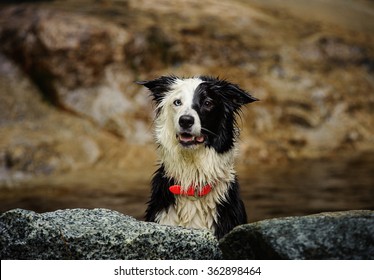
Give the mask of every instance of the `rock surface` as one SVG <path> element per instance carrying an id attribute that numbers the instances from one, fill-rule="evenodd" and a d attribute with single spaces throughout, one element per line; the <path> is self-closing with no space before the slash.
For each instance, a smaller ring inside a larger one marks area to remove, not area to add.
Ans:
<path id="1" fill-rule="evenodd" d="M 374 211 L 349 211 L 345 212 L 325 213 L 314 215 L 299 217 L 295 217 L 266 220 L 255 223 L 240 226 L 236 228 L 221 240 L 220 245 L 224 258 L 229 259 L 374 259 Z"/>
<path id="2" fill-rule="evenodd" d="M 134 158 L 132 148 L 123 141 L 105 132 L 88 120 L 69 113 L 65 111 L 58 110 L 43 98 L 39 89 L 25 73 L 5 56 L 0 54 L 0 177 L 0 181 L 14 176 L 23 178 L 33 175 L 49 174 L 73 171 L 102 163 L 106 166 L 113 166 L 122 168 L 126 171 L 127 157 Z M 152 147 L 142 148 L 151 151 Z M 141 159 L 141 154 L 136 156 Z M 133 166 L 133 162 L 127 163 Z"/>
<path id="3" fill-rule="evenodd" d="M 272 219 L 239 226 L 218 242 L 209 231 L 167 226 L 143 222 L 111 210 L 103 209 L 79 209 L 61 210 L 39 214 L 28 210 L 14 209 L 0 215 L 0 259 L 222 259 L 369 259 L 374 259 L 374 211 L 363 210 L 325 213 L 307 216 Z"/>
<path id="4" fill-rule="evenodd" d="M 195 230 L 166 226 L 138 221 L 131 217 L 123 215 L 117 212 L 103 209 L 86 210 L 82 209 L 62 210 L 40 214 L 26 210 L 16 209 L 0 215 L 0 259 L 219 259 L 221 255 L 217 240 L 210 232 L 203 230 Z"/>
<path id="5" fill-rule="evenodd" d="M 372 116 L 373 96 L 369 94 L 373 88 L 372 74 L 374 57 L 373 40 L 366 29 L 351 31 L 349 25 L 366 24 L 373 7 L 371 3 L 360 1 L 355 8 L 346 7 L 338 1 L 331 1 L 329 8 L 344 6 L 346 11 L 354 10 L 354 17 L 342 25 L 303 19 L 290 12 L 297 6 L 310 7 L 306 1 L 292 6 L 282 5 L 282 11 L 259 1 L 184 1 L 180 3 L 167 0 L 155 6 L 151 0 L 105 1 L 73 1 L 69 0 L 17 5 L 5 5 L 0 11 L 0 51 L 20 66 L 24 73 L 38 89 L 38 94 L 54 105 L 50 108 L 57 114 L 62 111 L 90 121 L 98 128 L 112 133 L 128 143 L 145 145 L 152 143 L 151 127 L 152 119 L 151 103 L 145 90 L 133 84 L 135 80 L 152 78 L 170 73 L 183 76 L 204 74 L 223 77 L 239 84 L 261 100 L 244 111 L 239 163 L 244 164 L 268 163 L 275 164 L 295 159 L 327 157 L 339 154 L 372 150 L 374 123 Z M 6 118 L 20 118 L 15 113 L 21 108 L 28 109 L 27 100 L 16 101 L 18 87 L 1 90 L 0 95 L 6 95 L 10 103 L 18 103 Z M 100 156 L 97 152 L 82 166 L 92 166 Z M 318 15 L 325 6 L 318 4 L 313 12 Z M 40 158 L 41 165 L 48 164 L 48 157 Z M 44 138 L 44 132 L 36 132 L 35 137 Z M 7 146 L 15 146 L 10 138 Z M 145 150 L 139 145 L 139 154 Z M 335 15 L 344 19 L 346 14 Z M 40 125 L 37 120 L 32 120 L 33 124 Z"/>
<path id="6" fill-rule="evenodd" d="M 98 126 L 130 140 L 141 141 L 144 137 L 136 140 L 131 136 L 130 131 L 137 131 L 126 121 L 137 108 L 135 102 L 130 97 L 132 93 L 131 85 L 134 81 L 134 75 L 124 66 L 125 56 L 125 47 L 130 39 L 130 35 L 125 29 L 107 21 L 75 13 L 68 13 L 52 9 L 21 6 L 14 6 L 1 9 L 0 38 L 2 42 L 1 50 L 19 64 L 41 90 L 45 98 L 59 107 L 95 122 Z M 148 96 L 144 95 L 144 100 Z"/>

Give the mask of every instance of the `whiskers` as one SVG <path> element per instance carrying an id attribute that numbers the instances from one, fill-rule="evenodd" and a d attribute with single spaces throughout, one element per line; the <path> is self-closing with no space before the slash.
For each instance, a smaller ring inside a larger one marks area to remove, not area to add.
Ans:
<path id="1" fill-rule="evenodd" d="M 201 127 L 201 130 L 210 134 L 218 137 L 219 136 L 215 133 L 203 127 Z"/>

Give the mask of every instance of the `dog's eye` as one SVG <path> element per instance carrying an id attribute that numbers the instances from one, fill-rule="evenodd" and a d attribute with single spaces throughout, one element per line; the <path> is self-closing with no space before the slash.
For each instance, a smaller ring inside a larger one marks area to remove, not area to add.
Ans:
<path id="1" fill-rule="evenodd" d="M 176 106 L 181 106 L 182 105 L 182 101 L 179 99 L 177 99 L 172 103 Z"/>
<path id="2" fill-rule="evenodd" d="M 204 106 L 208 108 L 214 107 L 212 106 L 214 105 L 212 101 L 207 100 L 205 101 L 204 102 Z"/>

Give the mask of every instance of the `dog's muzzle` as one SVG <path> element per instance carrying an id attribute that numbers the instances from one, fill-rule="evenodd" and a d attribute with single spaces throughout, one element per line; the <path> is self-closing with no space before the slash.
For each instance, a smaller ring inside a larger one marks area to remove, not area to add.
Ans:
<path id="1" fill-rule="evenodd" d="M 179 132 L 176 136 L 178 139 L 180 144 L 187 147 L 190 146 L 204 143 L 205 139 L 204 135 L 201 134 L 201 132 L 196 133 L 196 131 L 194 131 L 194 127 L 195 121 L 194 117 L 190 115 L 183 115 L 179 118 L 178 122 L 179 126 Z"/>

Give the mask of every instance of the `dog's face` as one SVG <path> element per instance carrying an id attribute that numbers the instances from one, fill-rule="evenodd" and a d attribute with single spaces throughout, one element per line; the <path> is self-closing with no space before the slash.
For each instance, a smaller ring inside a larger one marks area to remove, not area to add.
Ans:
<path id="1" fill-rule="evenodd" d="M 156 125 L 156 138 L 161 145 L 178 145 L 183 148 L 213 147 L 217 152 L 222 153 L 232 148 L 234 144 L 236 135 L 235 128 L 235 116 L 239 111 L 241 106 L 257 100 L 236 85 L 217 79 L 205 76 L 197 78 L 182 79 L 172 76 L 167 77 L 163 76 L 155 80 L 142 82 L 138 83 L 145 86 L 151 91 L 157 106 Z"/>

